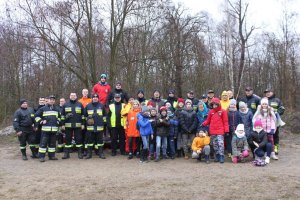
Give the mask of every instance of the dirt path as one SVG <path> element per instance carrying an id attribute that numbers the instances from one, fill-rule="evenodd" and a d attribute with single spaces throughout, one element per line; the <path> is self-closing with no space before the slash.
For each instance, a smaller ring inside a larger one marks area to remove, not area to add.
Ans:
<path id="1" fill-rule="evenodd" d="M 253 167 L 250 163 L 246 163 L 234 165 L 228 161 L 224 164 L 212 163 L 208 165 L 191 160 L 176 159 L 172 160 L 164 160 L 158 163 L 139 163 L 137 159 L 129 160 L 124 156 L 110 157 L 106 151 L 107 159 L 102 161 L 94 156 L 92 160 L 78 160 L 73 152 L 70 160 L 47 161 L 43 163 L 30 159 L 26 162 L 21 160 L 16 138 L 10 136 L 0 138 L 0 199 L 116 199 L 238 199 L 300 199 L 300 135 L 283 135 L 281 152 L 279 161 L 274 161 L 266 167 Z M 56 156 L 61 158 L 62 154 Z"/>

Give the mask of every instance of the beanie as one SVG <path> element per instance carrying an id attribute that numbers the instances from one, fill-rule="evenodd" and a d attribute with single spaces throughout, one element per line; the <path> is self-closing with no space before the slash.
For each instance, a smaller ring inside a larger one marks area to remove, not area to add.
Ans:
<path id="1" fill-rule="evenodd" d="M 234 99 L 231 99 L 230 101 L 230 105 L 236 105 L 237 103 L 238 102 Z"/>
<path id="2" fill-rule="evenodd" d="M 21 99 L 20 101 L 20 105 L 21 105 L 26 102 L 28 101 L 25 99 Z"/>
<path id="3" fill-rule="evenodd" d="M 142 111 L 143 113 L 149 111 L 149 108 L 146 106 L 142 106 Z"/>
<path id="4" fill-rule="evenodd" d="M 191 100 L 190 99 L 186 99 L 185 101 L 185 105 L 189 103 L 192 105 L 193 105 Z"/>
<path id="5" fill-rule="evenodd" d="M 139 89 L 137 93 L 137 94 L 142 93 L 144 96 L 144 92 L 143 89 Z"/>
<path id="6" fill-rule="evenodd" d="M 267 98 L 262 98 L 261 100 L 261 104 L 267 104 L 267 106 L 269 102 Z"/>
<path id="7" fill-rule="evenodd" d="M 262 121 L 260 120 L 256 120 L 254 124 L 254 128 L 258 127 L 258 126 L 262 127 Z"/>
<path id="8" fill-rule="evenodd" d="M 178 98 L 177 102 L 180 103 L 180 102 L 184 104 L 185 103 L 183 98 Z"/>
<path id="9" fill-rule="evenodd" d="M 240 103 L 239 101 L 239 108 L 247 107 L 247 104 L 245 102 L 241 101 Z"/>
<path id="10" fill-rule="evenodd" d="M 155 107 L 155 103 L 152 101 L 148 101 L 147 106 L 150 106 Z"/>

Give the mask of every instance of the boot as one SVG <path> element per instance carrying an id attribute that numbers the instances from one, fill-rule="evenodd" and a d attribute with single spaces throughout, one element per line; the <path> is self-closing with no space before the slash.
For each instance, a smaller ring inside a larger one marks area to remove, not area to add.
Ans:
<path id="1" fill-rule="evenodd" d="M 219 160 L 222 165 L 224 162 L 224 155 L 219 155 Z"/>
<path id="2" fill-rule="evenodd" d="M 221 155 L 217 154 L 216 153 L 214 162 L 220 162 L 220 156 Z"/>
<path id="3" fill-rule="evenodd" d="M 85 159 L 91 159 L 92 157 L 92 148 L 90 145 L 87 150 L 87 157 L 86 155 Z"/>
<path id="4" fill-rule="evenodd" d="M 145 156 L 145 152 L 143 148 L 141 154 L 140 158 L 140 162 L 144 162 Z"/>
<path id="5" fill-rule="evenodd" d="M 181 150 L 177 150 L 177 156 L 178 158 L 181 157 Z"/>
<path id="6" fill-rule="evenodd" d="M 149 162 L 148 159 L 148 149 L 143 149 L 144 153 L 144 162 L 147 162 L 145 163 Z"/>
<path id="7" fill-rule="evenodd" d="M 83 159 L 83 154 L 82 153 L 83 149 L 84 148 L 80 147 L 78 149 L 78 157 L 79 159 Z"/>
<path id="8" fill-rule="evenodd" d="M 99 147 L 99 158 L 103 159 L 107 159 L 106 158 L 104 154 L 103 147 L 101 147 L 103 146 Z"/>
<path id="9" fill-rule="evenodd" d="M 133 156 L 132 152 L 129 152 L 128 159 L 132 159 L 133 157 Z"/>
<path id="10" fill-rule="evenodd" d="M 210 163 L 209 156 L 210 155 L 205 155 L 205 160 L 206 164 L 209 164 Z"/>
<path id="11" fill-rule="evenodd" d="M 140 158 L 140 152 L 136 152 L 136 158 Z"/>
<path id="12" fill-rule="evenodd" d="M 26 149 L 22 149 L 21 148 L 22 158 L 24 161 L 27 160 L 28 160 L 26 153 Z"/>
<path id="13" fill-rule="evenodd" d="M 62 159 L 69 159 L 70 157 L 69 150 L 70 149 L 66 148 L 64 150 L 64 157 L 63 155 Z"/>
<path id="14" fill-rule="evenodd" d="M 275 154 L 275 152 L 271 152 L 271 156 L 270 157 L 274 160 L 278 160 L 278 158 Z"/>
<path id="15" fill-rule="evenodd" d="M 45 158 L 44 157 L 40 157 L 39 160 L 41 162 L 45 162 Z"/>
<path id="16" fill-rule="evenodd" d="M 32 153 L 31 158 L 34 158 L 32 159 L 38 158 L 37 152 L 35 147 L 30 147 Z"/>
<path id="17" fill-rule="evenodd" d="M 279 151 L 279 144 L 275 144 L 277 145 L 274 145 L 274 149 L 275 155 L 278 155 Z"/>

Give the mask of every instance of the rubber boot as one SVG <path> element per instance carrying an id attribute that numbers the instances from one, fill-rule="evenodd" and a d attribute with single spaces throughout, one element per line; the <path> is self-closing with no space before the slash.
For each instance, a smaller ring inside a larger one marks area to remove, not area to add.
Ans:
<path id="1" fill-rule="evenodd" d="M 79 159 L 83 159 L 83 147 L 79 147 L 78 150 L 78 157 Z"/>
<path id="2" fill-rule="evenodd" d="M 217 154 L 216 153 L 214 162 L 219 162 L 220 160 L 220 156 L 221 155 Z"/>
<path id="3" fill-rule="evenodd" d="M 206 164 L 209 164 L 210 163 L 209 156 L 210 155 L 205 155 L 205 160 Z"/>
<path id="4" fill-rule="evenodd" d="M 32 153 L 31 158 L 36 159 L 34 158 L 38 158 L 38 156 L 36 152 L 36 148 L 34 147 L 30 147 Z"/>
<path id="5" fill-rule="evenodd" d="M 224 162 L 224 155 L 219 155 L 219 160 L 222 165 Z"/>
<path id="6" fill-rule="evenodd" d="M 64 157 L 63 155 L 62 159 L 69 159 L 70 158 L 69 149 L 70 148 L 65 148 L 64 151 Z"/>
<path id="7" fill-rule="evenodd" d="M 107 159 L 106 158 L 104 154 L 104 150 L 102 146 L 100 147 L 99 148 L 99 158 L 103 159 Z"/>
<path id="8" fill-rule="evenodd" d="M 22 149 L 21 148 L 22 158 L 24 161 L 27 160 L 28 160 L 26 153 L 26 149 Z"/>
<path id="9" fill-rule="evenodd" d="M 85 159 L 91 159 L 92 157 L 92 148 L 90 145 L 87 149 L 87 157 L 86 155 Z"/>

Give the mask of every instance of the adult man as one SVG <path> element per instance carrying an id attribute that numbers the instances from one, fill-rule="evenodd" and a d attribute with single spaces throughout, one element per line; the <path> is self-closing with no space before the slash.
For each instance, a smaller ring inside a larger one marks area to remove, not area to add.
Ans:
<path id="1" fill-rule="evenodd" d="M 144 90 L 140 89 L 139 89 L 137 93 L 137 99 L 140 103 L 140 104 L 144 103 L 146 105 L 147 104 L 147 100 L 145 98 Z"/>
<path id="2" fill-rule="evenodd" d="M 203 94 L 201 98 L 201 101 L 206 104 L 206 107 L 209 108 L 208 101 L 208 96 L 205 94 Z"/>
<path id="3" fill-rule="evenodd" d="M 197 112 L 199 100 L 196 98 L 195 99 L 194 92 L 193 90 L 189 90 L 187 94 L 187 99 L 191 100 L 192 102 L 192 106 L 194 111 Z"/>
<path id="4" fill-rule="evenodd" d="M 101 74 L 100 77 L 100 82 L 98 82 L 98 83 L 94 85 L 93 90 L 93 94 L 97 93 L 99 97 L 99 101 L 102 105 L 106 105 L 107 96 L 108 96 L 111 90 L 111 89 L 110 85 L 106 82 L 107 76 L 106 74 Z"/>
<path id="5" fill-rule="evenodd" d="M 246 96 L 245 97 L 240 99 L 240 101 L 242 101 L 246 103 L 248 107 L 248 109 L 249 107 L 254 115 L 257 109 L 258 105 L 260 105 L 260 99 L 261 101 L 260 97 L 259 97 L 253 93 L 253 89 L 251 87 L 247 87 L 245 88 L 245 92 Z"/>
<path id="6" fill-rule="evenodd" d="M 153 97 L 148 101 L 147 105 L 149 104 L 153 105 L 153 106 L 156 110 L 158 113 L 160 109 L 163 105 L 164 107 L 165 101 L 161 99 L 161 95 L 159 90 L 154 90 L 153 95 Z"/>
<path id="7" fill-rule="evenodd" d="M 168 93 L 167 102 L 171 102 L 170 103 L 172 107 L 174 111 L 177 106 L 177 97 L 175 97 L 175 90 L 171 89 L 170 89 Z"/>
<path id="8" fill-rule="evenodd" d="M 24 160 L 28 160 L 26 153 L 26 143 L 28 143 L 30 147 L 32 154 L 32 158 L 37 158 L 37 150 L 35 147 L 34 143 L 35 141 L 33 129 L 34 121 L 34 111 L 32 108 L 28 108 L 28 104 L 27 100 L 23 99 L 21 100 L 20 101 L 20 108 L 15 111 L 14 115 L 13 126 L 15 131 L 16 131 L 20 144 L 20 148 L 22 155 L 22 159 Z"/>
<path id="9" fill-rule="evenodd" d="M 41 124 L 38 124 L 35 128 L 34 141 L 34 143 L 37 153 L 38 151 L 41 138 Z M 37 108 L 35 109 L 34 110 L 35 113 L 41 108 L 45 106 L 46 104 L 46 97 L 40 97 L 38 101 L 38 105 L 39 104 Z M 48 100 L 48 97 L 47 98 Z"/>
<path id="10" fill-rule="evenodd" d="M 77 94 L 75 93 L 70 93 L 70 101 L 65 104 L 64 105 L 62 111 L 62 130 L 65 130 L 65 136 L 66 142 L 64 150 L 64 155 L 61 159 L 66 159 L 70 158 L 70 153 L 72 146 L 72 137 L 74 133 L 74 135 L 76 146 L 78 149 L 78 158 L 81 159 L 83 158 L 83 140 L 82 131 L 84 128 L 84 110 L 83 105 L 79 102 L 77 100 Z"/>
<path id="11" fill-rule="evenodd" d="M 45 162 L 45 156 L 47 149 L 47 145 L 48 147 L 48 154 L 49 160 L 58 160 L 55 156 L 56 138 L 56 134 L 58 130 L 58 127 L 60 123 L 60 116 L 59 109 L 54 106 L 55 102 L 55 96 L 51 95 L 47 104 L 43 107 L 38 110 L 35 115 L 35 122 L 42 125 L 41 129 L 42 131 L 41 140 L 39 150 L 39 154 L 40 162 Z"/>
<path id="12" fill-rule="evenodd" d="M 208 105 L 210 105 L 212 100 L 213 99 L 215 95 L 213 90 L 208 90 L 207 94 L 208 98 Z M 210 108 L 210 107 L 211 106 L 207 107 Z"/>
<path id="13" fill-rule="evenodd" d="M 88 89 L 83 89 L 82 92 L 82 97 L 83 98 L 79 99 L 79 102 L 83 105 L 84 109 L 88 104 L 92 102 L 92 99 L 88 97 L 88 92 L 89 94 Z"/>
<path id="14" fill-rule="evenodd" d="M 277 121 L 277 127 L 274 136 L 274 150 L 276 155 L 278 154 L 279 150 L 279 129 L 281 125 L 282 127 L 285 123 L 282 121 L 280 116 L 284 114 L 285 109 L 282 104 L 281 100 L 279 98 L 275 97 L 275 94 L 273 90 L 271 89 L 266 89 L 264 92 L 265 96 L 267 97 L 269 101 L 269 105 L 273 108 L 276 115 Z"/>
<path id="15" fill-rule="evenodd" d="M 121 114 L 125 104 L 121 103 L 121 98 L 120 94 L 115 94 L 114 99 L 114 103 L 110 104 L 107 119 L 107 124 L 108 126 L 111 130 L 111 142 L 112 152 L 112 156 L 116 156 L 117 150 L 118 142 L 119 140 L 120 151 L 121 155 L 125 155 L 125 134 L 124 129 L 125 123 L 125 119 Z"/>
<path id="16" fill-rule="evenodd" d="M 127 92 L 122 89 L 122 86 L 120 82 L 117 82 L 117 83 L 114 90 L 108 95 L 106 103 L 108 108 L 109 104 L 113 103 L 115 94 L 119 94 L 121 97 L 121 103 L 128 103 L 129 97 L 127 93 Z"/>
<path id="17" fill-rule="evenodd" d="M 59 131 L 57 133 L 57 153 L 59 153 L 63 152 L 64 143 L 63 139 L 64 140 L 63 138 L 64 130 L 59 129 Z M 59 106 L 58 108 L 61 115 L 63 109 L 63 105 L 64 105 L 66 101 L 65 102 L 65 98 L 60 98 L 59 102 Z"/>
<path id="18" fill-rule="evenodd" d="M 92 158 L 92 149 L 94 145 L 98 147 L 98 150 L 99 158 L 105 159 L 104 153 L 103 150 L 104 146 L 103 137 L 104 129 L 104 125 L 106 122 L 106 111 L 104 107 L 100 102 L 99 104 L 99 98 L 97 94 L 93 94 L 92 102 L 88 104 L 85 108 L 84 113 L 85 119 L 86 117 L 87 130 L 86 134 L 87 138 L 88 153 L 86 159 L 88 159 Z"/>

